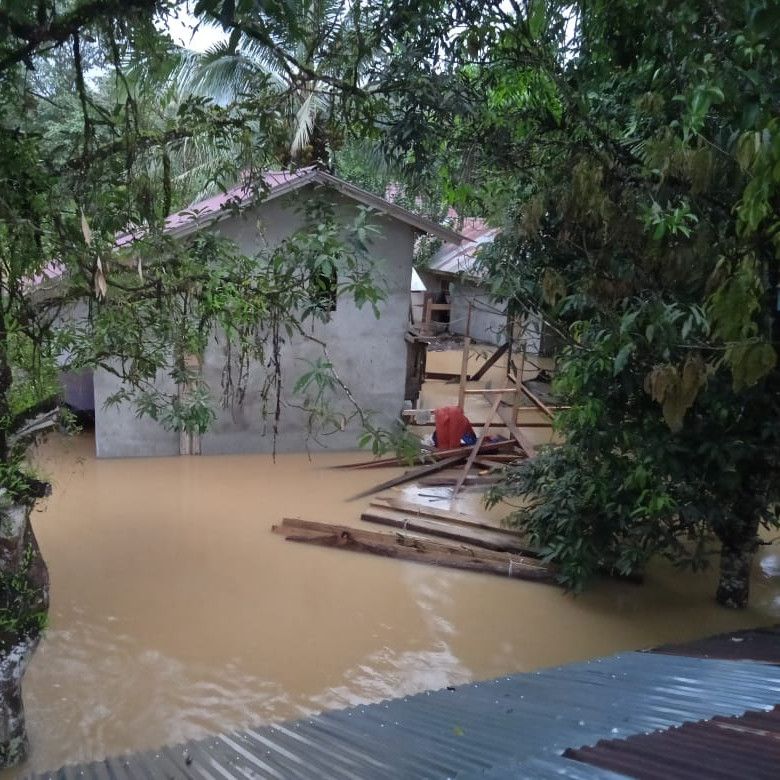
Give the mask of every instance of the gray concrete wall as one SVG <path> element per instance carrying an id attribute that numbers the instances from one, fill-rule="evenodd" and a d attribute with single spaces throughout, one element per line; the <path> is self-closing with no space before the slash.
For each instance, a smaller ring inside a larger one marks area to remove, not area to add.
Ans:
<path id="1" fill-rule="evenodd" d="M 377 282 L 385 288 L 386 298 L 379 306 L 380 318 L 376 319 L 369 305 L 359 310 L 350 298 L 341 296 L 329 321 L 310 326 L 311 335 L 327 343 L 329 356 L 335 369 L 363 407 L 377 412 L 376 423 L 390 425 L 403 408 L 406 361 L 404 335 L 407 329 L 414 230 L 402 222 L 378 215 L 370 220 L 380 228 L 380 236 L 371 243 L 377 266 Z M 222 409 L 219 404 L 221 375 L 225 364 L 224 343 L 214 335 L 203 359 L 202 374 L 214 394 L 217 419 L 202 439 L 203 454 L 270 452 L 273 446 L 271 418 L 265 423 L 259 393 L 264 368 L 256 364 L 251 368 L 248 392 L 243 405 Z M 119 388 L 118 380 L 102 370 L 95 374 L 96 432 L 98 457 L 171 455 L 179 453 L 179 436 L 148 420 L 138 420 L 131 405 L 103 409 L 104 400 Z M 235 241 L 242 252 L 253 255 L 264 242 L 273 247 L 304 223 L 304 216 L 295 206 L 313 193 L 304 191 L 266 204 L 210 228 Z M 283 406 L 276 451 L 302 451 L 307 445 L 307 415 L 293 406 L 302 400 L 291 395 L 297 377 L 309 368 L 305 360 L 325 359 L 320 346 L 298 336 L 284 345 L 282 356 Z M 355 449 L 360 426 L 353 423 L 344 430 L 318 439 L 322 444 L 335 449 Z M 336 200 L 340 213 L 351 221 L 357 212 L 351 200 Z M 335 398 L 334 407 L 348 414 L 352 409 L 343 397 Z M 339 199 L 332 191 L 319 189 L 317 196 Z"/>
<path id="2" fill-rule="evenodd" d="M 504 304 L 494 302 L 483 288 L 473 284 L 462 282 L 452 282 L 450 288 L 450 333 L 465 335 L 470 303 L 472 308 L 469 332 L 471 338 L 483 343 L 498 345 L 505 343 L 507 321 Z"/>

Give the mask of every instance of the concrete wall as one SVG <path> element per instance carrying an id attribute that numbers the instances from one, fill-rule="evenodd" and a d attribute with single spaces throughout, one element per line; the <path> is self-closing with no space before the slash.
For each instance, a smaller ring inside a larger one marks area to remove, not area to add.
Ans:
<path id="1" fill-rule="evenodd" d="M 462 282 L 452 282 L 450 286 L 450 333 L 465 335 L 470 303 L 472 308 L 469 332 L 471 338 L 483 343 L 498 345 L 505 343 L 507 321 L 504 304 L 499 304 L 493 301 L 484 289 L 473 284 Z"/>
<path id="2" fill-rule="evenodd" d="M 329 322 L 309 325 L 312 335 L 327 343 L 329 355 L 338 373 L 364 408 L 378 412 L 375 422 L 390 425 L 403 408 L 406 359 L 404 335 L 407 330 L 414 230 L 403 222 L 378 215 L 370 220 L 380 228 L 380 237 L 371 243 L 377 265 L 377 282 L 383 285 L 387 298 L 380 305 L 380 319 L 376 319 L 369 305 L 359 310 L 349 297 L 340 297 Z M 213 337 L 204 357 L 202 374 L 215 396 L 216 421 L 202 439 L 203 454 L 269 452 L 272 448 L 272 421 L 264 422 L 259 392 L 264 368 L 255 364 L 251 369 L 247 394 L 242 406 L 219 408 L 220 384 L 225 361 L 224 342 Z M 152 420 L 138 420 L 130 404 L 103 410 L 104 399 L 119 388 L 118 380 L 102 370 L 95 374 L 96 436 L 98 457 L 171 455 L 179 453 L 179 434 L 166 431 Z M 298 207 L 313 192 L 308 190 L 266 203 L 240 217 L 230 218 L 210 228 L 235 241 L 243 253 L 254 254 L 264 242 L 273 247 L 303 224 L 304 218 Z M 308 368 L 306 361 L 324 357 L 320 347 L 297 336 L 283 346 L 282 365 L 284 392 L 277 451 L 301 451 L 307 446 L 306 415 L 289 405 L 302 401 L 291 396 L 296 378 Z M 324 445 L 336 449 L 356 448 L 359 429 L 355 423 L 343 431 L 319 439 Z M 356 205 L 324 188 L 313 196 L 333 199 L 345 220 L 355 218 Z M 333 406 L 347 413 L 351 410 L 345 398 L 338 398 Z"/>

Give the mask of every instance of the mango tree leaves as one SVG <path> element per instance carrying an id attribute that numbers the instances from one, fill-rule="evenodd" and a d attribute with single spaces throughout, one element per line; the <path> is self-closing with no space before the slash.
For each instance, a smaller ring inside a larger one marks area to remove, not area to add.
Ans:
<path id="1" fill-rule="evenodd" d="M 656 367 L 646 375 L 644 384 L 645 390 L 655 401 L 661 404 L 663 416 L 671 431 L 676 432 L 682 429 L 684 416 L 693 404 L 701 388 L 706 384 L 707 368 L 700 355 L 692 354 L 687 357 L 681 370 L 670 364 Z"/>
<path id="2" fill-rule="evenodd" d="M 761 308 L 762 284 L 754 256 L 746 256 L 729 276 L 725 269 L 726 260 L 722 257 L 713 274 L 726 277 L 707 301 L 706 309 L 713 325 L 713 334 L 726 342 L 738 341 L 756 334 L 757 328 L 754 318 Z"/>
<path id="3" fill-rule="evenodd" d="M 566 296 L 566 287 L 564 279 L 558 272 L 548 266 L 543 273 L 541 283 L 544 302 L 554 307 L 562 297 Z"/>
<path id="4" fill-rule="evenodd" d="M 731 367 L 733 380 L 733 389 L 736 394 L 746 388 L 753 386 L 775 368 L 777 361 L 777 355 L 771 345 L 764 341 L 753 341 L 734 344 L 727 349 L 725 360 Z"/>

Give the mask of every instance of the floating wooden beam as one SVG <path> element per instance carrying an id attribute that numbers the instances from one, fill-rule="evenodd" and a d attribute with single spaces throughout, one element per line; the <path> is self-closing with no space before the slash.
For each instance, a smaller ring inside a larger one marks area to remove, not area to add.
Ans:
<path id="1" fill-rule="evenodd" d="M 390 534 L 378 533 L 342 526 L 285 518 L 281 525 L 273 525 L 272 531 L 284 535 L 287 540 L 374 554 L 381 556 L 414 561 L 452 568 L 495 574 L 501 576 L 554 584 L 556 577 L 555 569 L 551 566 L 510 553 L 502 553 L 486 550 L 480 550 L 451 542 L 433 541 L 400 533 Z"/>
<path id="2" fill-rule="evenodd" d="M 415 516 L 429 517 L 454 523 L 468 527 L 482 528 L 516 536 L 520 536 L 519 532 L 509 529 L 502 528 L 485 518 L 476 517 L 473 515 L 449 509 L 420 504 L 393 496 L 378 496 L 371 502 L 371 506 L 394 509 Z"/>
<path id="3" fill-rule="evenodd" d="M 548 428 L 552 427 L 552 421 L 548 419 L 543 421 L 523 421 L 520 425 L 525 428 Z M 435 422 L 429 422 L 427 423 L 412 423 L 411 425 L 416 428 L 435 428 Z M 482 427 L 485 423 L 470 421 L 473 428 L 476 429 Z M 535 407 L 520 407 L 520 411 L 533 409 L 533 411 L 537 411 Z M 330 468 L 344 468 L 344 466 L 334 466 Z"/>
<path id="4" fill-rule="evenodd" d="M 462 477 L 462 474 L 458 476 L 435 475 L 421 477 L 418 481 L 420 486 L 429 487 L 453 487 L 457 486 Z M 500 480 L 498 476 L 483 475 L 468 475 L 461 484 L 459 489 L 463 487 L 488 486 L 496 483 Z"/>
<path id="5" fill-rule="evenodd" d="M 408 515 L 396 516 L 379 515 L 368 512 L 361 515 L 361 521 L 399 528 L 403 530 L 425 534 L 468 544 L 489 550 L 500 552 L 513 552 L 538 558 L 538 553 L 531 549 L 514 534 L 506 534 L 499 531 L 492 531 L 476 528 L 469 528 L 430 518 L 416 518 Z"/>
<path id="6" fill-rule="evenodd" d="M 445 469 L 460 462 L 464 455 L 457 455 L 437 462 L 408 471 L 405 474 L 365 490 L 347 499 L 349 501 L 355 500 L 420 478 L 425 476 Z"/>
<path id="7" fill-rule="evenodd" d="M 432 450 L 418 456 L 412 464 L 402 459 L 396 457 L 331 466 L 332 469 L 362 469 L 384 467 L 402 467 L 419 463 L 441 460 L 455 455 L 459 455 L 464 458 L 471 452 L 472 446 L 464 446 L 455 448 L 438 450 Z M 507 440 L 484 443 L 481 448 L 481 453 L 496 452 L 516 446 L 513 441 Z"/>

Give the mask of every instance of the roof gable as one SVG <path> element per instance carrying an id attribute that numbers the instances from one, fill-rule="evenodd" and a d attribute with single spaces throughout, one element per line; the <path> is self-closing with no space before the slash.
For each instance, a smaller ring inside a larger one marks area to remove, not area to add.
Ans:
<path id="1" fill-rule="evenodd" d="M 315 167 L 308 167 L 292 172 L 283 171 L 263 173 L 259 188 L 266 191 L 259 205 L 313 184 L 318 184 L 335 190 L 352 200 L 405 223 L 419 231 L 437 236 L 447 243 L 459 245 L 465 238 L 460 234 L 321 170 Z M 233 217 L 235 208 L 241 210 L 253 205 L 258 186 L 247 183 L 238 185 L 225 192 L 194 204 L 166 218 L 164 230 L 170 236 L 183 237 L 200 228 Z M 117 240 L 118 245 L 131 243 L 134 238 L 128 234 Z"/>

